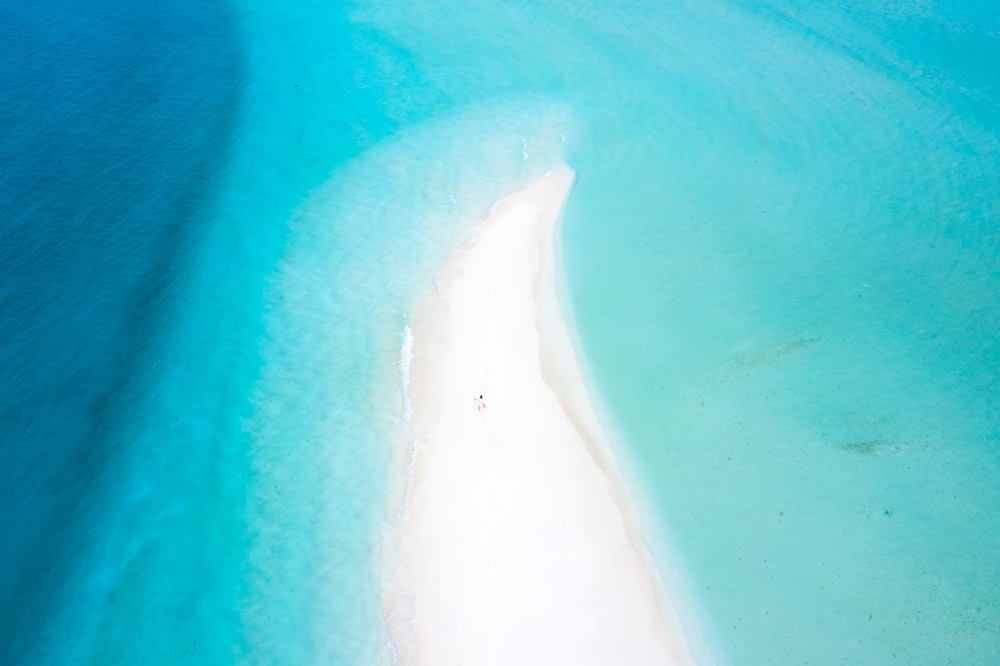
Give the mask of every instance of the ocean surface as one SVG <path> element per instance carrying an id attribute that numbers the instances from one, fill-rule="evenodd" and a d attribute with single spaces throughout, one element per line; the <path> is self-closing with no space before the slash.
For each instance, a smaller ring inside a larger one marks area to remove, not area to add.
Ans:
<path id="1" fill-rule="evenodd" d="M 1000 139 L 1000 11 L 990 2 L 793 1 L 535 2 L 168 0 L 158 3 L 0 0 L 0 662 L 16 664 L 392 664 L 380 613 L 379 580 L 391 488 L 406 469 L 401 357 L 409 312 L 458 238 L 498 198 L 563 161 L 578 172 L 563 224 L 565 295 L 592 383 L 634 485 L 654 547 L 706 664 L 996 664 L 1000 654 Z"/>

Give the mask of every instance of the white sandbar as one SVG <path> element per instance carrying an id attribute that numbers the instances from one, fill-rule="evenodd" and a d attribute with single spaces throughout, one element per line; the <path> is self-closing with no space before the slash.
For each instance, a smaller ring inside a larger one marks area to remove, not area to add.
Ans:
<path id="1" fill-rule="evenodd" d="M 575 177 L 568 168 L 547 175 L 499 202 L 472 242 L 452 254 L 413 321 L 413 351 L 409 389 L 413 409 L 409 425 L 419 444 L 408 499 L 408 517 L 398 526 L 401 561 L 393 567 L 394 592 L 387 609 L 399 663 L 426 666 L 597 664 L 691 664 L 690 650 L 642 548 L 635 525 L 584 386 L 555 295 L 553 241 L 562 206 Z M 477 404 L 482 393 L 486 409 Z"/>

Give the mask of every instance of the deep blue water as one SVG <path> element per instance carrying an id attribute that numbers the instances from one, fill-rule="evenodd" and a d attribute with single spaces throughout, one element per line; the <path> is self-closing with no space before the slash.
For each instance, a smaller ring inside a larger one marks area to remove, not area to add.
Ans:
<path id="1" fill-rule="evenodd" d="M 720 663 L 995 663 L 1000 616 L 993 553 L 1000 531 L 998 477 L 1000 266 L 1000 16 L 991 2 L 831 2 L 704 0 L 657 2 L 349 2 L 261 0 L 17 4 L 0 0 L 0 657 L 3 663 L 388 663 L 378 593 L 387 489 L 402 470 L 390 453 L 404 430 L 398 355 L 407 317 L 462 227 L 480 218 L 495 199 L 564 160 L 579 174 L 563 224 L 567 291 L 595 387 L 638 479 L 652 534 L 663 532 L 688 620 Z"/>
<path id="2" fill-rule="evenodd" d="M 28 3 L 0 2 L 0 266 L 0 655 L 11 664 L 38 642 L 56 592 L 85 552 L 121 458 L 117 428 L 127 418 L 140 381 L 139 363 L 157 347 L 157 331 L 169 318 L 174 267 L 198 236 L 200 209 L 210 197 L 229 147 L 240 99 L 241 55 L 230 13 L 224 3 L 181 0 L 164 3 L 43 1 Z"/>

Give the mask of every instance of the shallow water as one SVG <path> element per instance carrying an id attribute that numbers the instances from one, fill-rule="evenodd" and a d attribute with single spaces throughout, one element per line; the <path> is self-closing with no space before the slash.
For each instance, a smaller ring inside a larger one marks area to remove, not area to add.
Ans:
<path id="1" fill-rule="evenodd" d="M 388 450 L 399 442 L 403 406 L 397 362 L 407 314 L 460 232 L 498 197 L 565 159 L 579 174 L 563 225 L 567 288 L 590 373 L 688 595 L 692 624 L 705 633 L 708 652 L 723 663 L 994 663 L 1000 618 L 991 548 L 998 538 L 998 210 L 998 17 L 989 4 L 803 3 L 632 3 L 627 11 L 593 3 L 298 3 L 255 2 L 78 11 L 56 4 L 0 6 L 6 98 L 0 156 L 17 167 L 0 179 L 2 222 L 3 427 L 2 650 L 19 663 L 385 663 L 392 660 L 379 617 L 378 578 L 389 479 L 404 470 Z"/>

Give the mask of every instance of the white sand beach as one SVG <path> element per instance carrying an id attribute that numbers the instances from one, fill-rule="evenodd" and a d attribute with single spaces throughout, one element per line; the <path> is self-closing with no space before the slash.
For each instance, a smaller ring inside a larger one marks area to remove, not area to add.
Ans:
<path id="1" fill-rule="evenodd" d="M 413 352 L 409 388 L 413 408 L 410 427 L 419 444 L 408 499 L 408 515 L 398 527 L 401 561 L 393 564 L 393 595 L 386 595 L 390 629 L 400 665 L 439 666 L 591 664 L 686 664 L 694 662 L 674 611 L 644 553 L 634 517 L 591 405 L 556 298 L 554 238 L 562 207 L 575 177 L 566 169 L 551 173 L 499 202 L 472 242 L 453 253 L 413 321 Z"/>

